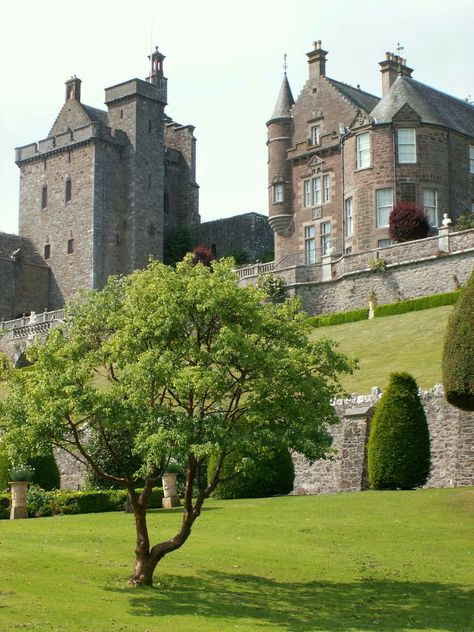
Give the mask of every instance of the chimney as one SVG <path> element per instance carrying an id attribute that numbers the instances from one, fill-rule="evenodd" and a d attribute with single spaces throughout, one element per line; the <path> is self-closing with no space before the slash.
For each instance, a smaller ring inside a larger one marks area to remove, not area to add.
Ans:
<path id="1" fill-rule="evenodd" d="M 394 83 L 398 76 L 404 76 L 411 77 L 413 70 L 406 65 L 406 60 L 400 56 L 386 51 L 385 56 L 385 60 L 379 63 L 381 68 L 382 80 L 382 97 L 386 94 Z"/>
<path id="2" fill-rule="evenodd" d="M 155 85 L 159 85 L 161 80 L 163 77 L 163 64 L 165 57 L 161 52 L 160 53 L 157 45 L 154 51 L 148 57 L 151 66 L 150 70 L 150 74 L 147 78 L 147 81 Z"/>
<path id="3" fill-rule="evenodd" d="M 309 77 L 311 78 L 321 76 L 325 76 L 326 72 L 326 57 L 328 53 L 321 48 L 321 40 L 319 40 L 314 42 L 314 49 L 307 54 L 309 66 Z"/>
<path id="4" fill-rule="evenodd" d="M 65 82 L 66 88 L 66 101 L 71 100 L 71 99 L 80 102 L 81 96 L 81 80 L 74 75 L 70 79 Z"/>

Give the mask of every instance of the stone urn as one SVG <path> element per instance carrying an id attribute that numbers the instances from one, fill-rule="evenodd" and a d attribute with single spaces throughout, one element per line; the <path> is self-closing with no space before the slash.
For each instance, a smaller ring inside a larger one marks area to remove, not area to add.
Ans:
<path id="1" fill-rule="evenodd" d="M 162 500 L 162 504 L 163 508 L 169 508 L 176 507 L 180 506 L 180 500 L 178 496 L 177 489 L 177 474 L 169 472 L 162 475 L 162 483 L 164 496 Z"/>
<path id="2" fill-rule="evenodd" d="M 12 496 L 10 515 L 10 520 L 28 518 L 27 503 L 27 493 L 28 481 L 13 481 L 8 483 L 11 486 Z"/>

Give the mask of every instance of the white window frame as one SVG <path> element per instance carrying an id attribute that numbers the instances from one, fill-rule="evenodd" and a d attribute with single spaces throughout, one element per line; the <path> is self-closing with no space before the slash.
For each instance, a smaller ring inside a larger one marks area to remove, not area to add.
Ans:
<path id="1" fill-rule="evenodd" d="M 311 144 L 314 145 L 319 145 L 321 141 L 321 128 L 318 124 L 318 126 L 313 126 L 311 129 Z"/>
<path id="2" fill-rule="evenodd" d="M 431 226 L 437 227 L 439 223 L 438 191 L 437 189 L 429 188 L 423 188 L 423 206 L 425 214 L 427 215 Z"/>
<path id="3" fill-rule="evenodd" d="M 322 199 L 323 203 L 329 202 L 330 200 L 330 174 L 325 174 L 322 178 Z"/>
<path id="4" fill-rule="evenodd" d="M 321 254 L 322 256 L 329 254 L 329 250 L 331 246 L 331 223 L 332 222 L 329 221 L 320 223 Z"/>
<path id="5" fill-rule="evenodd" d="M 370 132 L 364 132 L 366 133 L 359 134 L 356 138 L 356 169 L 362 169 L 367 168 L 371 166 L 371 143 Z"/>
<path id="6" fill-rule="evenodd" d="M 400 128 L 397 130 L 398 162 L 401 164 L 413 164 L 417 162 L 416 139 L 416 130 L 413 128 Z"/>
<path id="7" fill-rule="evenodd" d="M 350 197 L 345 200 L 345 237 L 352 237 L 353 233 L 353 199 L 354 198 Z"/>
<path id="8" fill-rule="evenodd" d="M 474 145 L 470 145 L 469 148 L 469 154 L 470 170 L 470 174 L 473 174 L 474 176 Z"/>
<path id="9" fill-rule="evenodd" d="M 378 228 L 387 228 L 389 225 L 389 218 L 390 214 L 393 209 L 393 188 L 385 188 L 383 189 L 378 189 L 376 192 L 376 210 L 377 214 L 376 219 L 377 224 L 376 224 Z M 387 199 L 381 199 L 385 193 L 390 192 L 390 201 Z M 384 219 L 386 216 L 386 223 L 384 223 Z"/>
<path id="10" fill-rule="evenodd" d="M 390 246 L 394 244 L 394 242 L 392 239 L 388 238 L 384 239 L 379 239 L 377 243 L 377 247 L 380 248 L 385 248 Z"/>
<path id="11" fill-rule="evenodd" d="M 273 203 L 276 204 L 283 203 L 284 199 L 284 184 L 283 182 L 280 182 L 273 184 Z"/>
<path id="12" fill-rule="evenodd" d="M 311 207 L 312 203 L 311 190 L 311 181 L 311 179 L 304 180 L 303 186 L 304 192 L 303 190 L 304 200 L 304 207 L 307 208 Z"/>
<path id="13" fill-rule="evenodd" d="M 305 258 L 306 264 L 314 264 L 316 261 L 316 242 L 315 235 L 316 233 L 314 225 L 309 225 L 304 227 L 305 245 Z"/>
<path id="14" fill-rule="evenodd" d="M 321 203 L 322 198 L 321 193 L 322 195 L 321 186 L 321 177 L 317 177 L 313 179 L 313 205 L 316 206 L 320 205 Z"/>

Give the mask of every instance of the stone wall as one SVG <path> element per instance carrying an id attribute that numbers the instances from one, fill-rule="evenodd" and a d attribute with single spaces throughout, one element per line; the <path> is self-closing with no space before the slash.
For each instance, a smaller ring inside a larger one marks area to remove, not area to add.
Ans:
<path id="1" fill-rule="evenodd" d="M 68 453 L 60 449 L 55 449 L 54 453 L 60 474 L 60 483 L 61 489 L 74 490 L 83 489 L 86 483 L 87 473 L 84 465 Z"/>
<path id="2" fill-rule="evenodd" d="M 368 488 L 367 459 L 367 444 L 373 410 L 380 396 L 379 390 L 375 387 L 369 396 L 354 396 L 348 401 L 339 400 L 336 405 L 341 424 L 334 427 L 331 432 L 333 437 L 333 452 L 329 459 L 316 461 L 312 466 L 300 454 L 294 454 L 295 472 L 294 492 L 308 494 L 335 493 L 343 491 L 360 491 Z M 437 384 L 433 389 L 422 393 L 421 398 L 427 417 L 430 433 L 432 467 L 426 487 L 456 487 L 474 484 L 474 414 L 461 411 L 448 404 L 444 397 L 442 386 Z"/>

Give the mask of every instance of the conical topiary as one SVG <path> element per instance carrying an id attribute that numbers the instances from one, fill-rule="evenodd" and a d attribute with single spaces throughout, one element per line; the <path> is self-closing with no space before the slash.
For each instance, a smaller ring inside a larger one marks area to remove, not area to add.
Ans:
<path id="1" fill-rule="evenodd" d="M 447 401 L 461 410 L 474 411 L 474 270 L 470 276 L 464 289 L 449 318 L 445 339 L 442 366 L 444 390 Z"/>
<path id="2" fill-rule="evenodd" d="M 368 449 L 368 457 L 369 479 L 373 489 L 412 489 L 426 483 L 430 469 L 430 437 L 425 413 L 418 394 L 418 387 L 413 377 L 407 373 L 392 373 L 387 388 L 377 406 L 371 427 Z"/>

